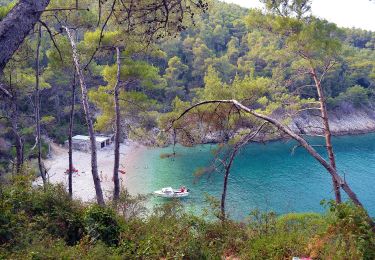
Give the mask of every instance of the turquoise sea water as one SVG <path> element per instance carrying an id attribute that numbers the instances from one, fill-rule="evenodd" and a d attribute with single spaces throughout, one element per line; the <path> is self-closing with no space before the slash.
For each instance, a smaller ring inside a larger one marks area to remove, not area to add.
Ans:
<path id="1" fill-rule="evenodd" d="M 252 209 L 273 210 L 278 213 L 311 211 L 318 212 L 325 211 L 319 202 L 323 199 L 333 199 L 333 195 L 330 176 L 321 165 L 312 158 L 301 148 L 297 148 L 294 154 L 291 154 L 292 147 L 296 145 L 294 141 L 276 141 L 265 144 L 250 144 L 239 153 L 235 161 L 229 178 L 227 200 L 227 210 L 234 219 L 243 219 Z M 204 193 L 220 198 L 223 180 L 223 176 L 217 173 L 195 181 L 193 174 L 198 167 L 207 166 L 212 156 L 210 150 L 214 149 L 215 145 L 201 145 L 191 148 L 176 146 L 177 157 L 161 159 L 160 155 L 164 153 L 172 153 L 172 147 L 152 149 L 147 149 L 139 155 L 136 162 L 128 169 L 133 177 L 130 183 L 135 183 L 134 187 L 129 187 L 131 192 L 148 193 L 166 186 L 178 187 L 184 185 L 191 189 L 191 196 L 183 201 L 187 206 L 196 210 L 206 206 Z M 375 216 L 375 134 L 368 134 L 364 135 L 335 137 L 333 141 L 337 160 L 338 171 L 343 175 L 371 215 Z M 310 139 L 310 143 L 317 144 L 322 143 L 323 139 Z M 160 203 L 163 199 L 154 199 L 152 203 Z M 325 154 L 323 148 L 319 148 L 320 154 Z"/>

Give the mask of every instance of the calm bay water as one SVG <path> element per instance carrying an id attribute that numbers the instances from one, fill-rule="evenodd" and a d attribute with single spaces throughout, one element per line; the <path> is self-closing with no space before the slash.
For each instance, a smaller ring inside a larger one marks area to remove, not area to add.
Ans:
<path id="1" fill-rule="evenodd" d="M 227 201 L 227 210 L 233 218 L 242 219 L 254 208 L 265 210 L 273 210 L 278 213 L 311 211 L 318 212 L 325 211 L 319 202 L 323 199 L 333 199 L 333 195 L 330 176 L 321 165 L 312 158 L 301 148 L 297 148 L 294 154 L 291 154 L 292 147 L 296 145 L 294 141 L 276 141 L 265 144 L 250 144 L 240 152 L 235 161 L 229 179 Z M 130 192 L 148 193 L 166 186 L 178 187 L 184 185 L 191 189 L 191 196 L 183 201 L 187 206 L 196 210 L 206 207 L 204 193 L 220 198 L 223 180 L 223 176 L 218 173 L 195 180 L 193 172 L 199 167 L 208 165 L 213 156 L 210 150 L 215 149 L 215 145 L 201 145 L 191 148 L 176 146 L 177 157 L 161 159 L 159 155 L 172 152 L 172 147 L 144 150 L 128 170 L 133 173 L 129 182 L 134 184 L 129 187 Z M 364 135 L 335 137 L 333 141 L 337 160 L 337 168 L 346 179 L 373 217 L 375 213 L 375 134 L 368 134 Z M 322 143 L 323 139 L 310 139 L 311 143 L 316 144 Z M 160 203 L 163 199 L 153 199 L 153 203 Z M 325 154 L 323 148 L 319 148 L 320 154 Z"/>

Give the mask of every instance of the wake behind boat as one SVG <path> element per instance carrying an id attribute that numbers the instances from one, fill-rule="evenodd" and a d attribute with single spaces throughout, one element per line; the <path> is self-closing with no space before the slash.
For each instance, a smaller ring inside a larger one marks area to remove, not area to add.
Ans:
<path id="1" fill-rule="evenodd" d="M 171 187 L 165 187 L 167 188 L 163 188 L 160 190 L 154 191 L 154 194 L 157 196 L 167 198 L 174 198 L 187 197 L 189 194 L 189 189 L 184 188 L 186 187 L 182 187 L 179 189 L 174 189 Z"/>

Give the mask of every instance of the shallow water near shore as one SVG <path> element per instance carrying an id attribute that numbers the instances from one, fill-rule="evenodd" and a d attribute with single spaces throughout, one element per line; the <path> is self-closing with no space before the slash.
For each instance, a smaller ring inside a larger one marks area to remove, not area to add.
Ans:
<path id="1" fill-rule="evenodd" d="M 227 210 L 232 218 L 241 220 L 245 218 L 252 209 L 272 210 L 278 213 L 297 212 L 323 212 L 324 208 L 320 204 L 321 200 L 334 198 L 331 183 L 331 177 L 325 169 L 301 148 L 297 148 L 293 155 L 291 151 L 296 143 L 290 140 L 288 141 L 276 141 L 265 144 L 253 143 L 241 150 L 234 163 L 228 183 L 227 204 Z M 216 145 L 199 145 L 191 148 L 179 146 L 174 147 L 178 156 L 161 159 L 160 154 L 172 153 L 173 147 L 148 149 L 141 152 L 128 168 L 131 178 L 132 187 L 128 187 L 131 193 L 137 193 L 148 194 L 163 187 L 170 186 L 177 188 L 184 185 L 191 189 L 190 197 L 182 201 L 190 209 L 201 211 L 202 207 L 207 207 L 204 194 L 206 193 L 219 199 L 222 191 L 223 175 L 216 173 L 196 179 L 193 174 L 198 167 L 207 166 L 213 157 L 211 151 Z M 375 216 L 375 133 L 362 135 L 334 137 L 333 141 L 337 162 L 337 167 L 340 173 L 347 181 L 371 215 Z M 323 138 L 310 139 L 311 144 L 323 144 Z M 152 203 L 163 203 L 164 199 L 152 199 Z M 316 147 L 321 154 L 326 155 L 323 147 Z M 344 192 L 342 196 L 346 199 Z"/>

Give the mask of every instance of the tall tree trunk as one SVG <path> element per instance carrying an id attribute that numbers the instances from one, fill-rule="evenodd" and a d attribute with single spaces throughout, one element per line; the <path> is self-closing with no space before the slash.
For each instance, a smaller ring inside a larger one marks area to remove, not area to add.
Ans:
<path id="1" fill-rule="evenodd" d="M 311 73 L 313 77 L 316 87 L 319 99 L 320 107 L 321 117 L 323 121 L 323 125 L 325 138 L 326 148 L 331 166 L 336 170 L 335 156 L 334 153 L 331 138 L 331 133 L 329 123 L 328 115 L 325 98 L 322 86 L 321 87 L 321 82 L 318 78 L 315 69 L 312 69 Z M 332 177 L 333 187 L 335 194 L 335 198 L 337 203 L 341 203 L 341 197 L 340 186 L 336 179 Z"/>
<path id="2" fill-rule="evenodd" d="M 225 166 L 224 164 L 225 169 L 223 186 L 223 190 L 221 200 L 221 219 L 224 221 L 226 218 L 225 209 L 225 205 L 227 189 L 227 185 L 231 167 L 235 157 L 238 151 L 239 147 L 235 146 L 232 151 L 230 156 L 229 161 Z"/>
<path id="3" fill-rule="evenodd" d="M 0 89 L 5 96 L 9 101 L 10 108 L 11 114 L 12 112 L 11 116 L 8 116 L 8 119 L 11 125 L 11 129 L 13 133 L 14 137 L 16 141 L 15 147 L 16 149 L 16 173 L 20 173 L 24 161 L 23 144 L 22 138 L 18 130 L 18 112 L 16 96 L 15 96 L 8 91 L 6 86 L 4 84 L 0 83 Z M 12 74 L 9 75 L 9 79 L 10 87 L 12 84 Z M 0 70 L 0 74 L 1 76 L 1 72 Z"/>
<path id="4" fill-rule="evenodd" d="M 222 163 L 225 169 L 223 187 L 223 189 L 221 201 L 221 219 L 224 221 L 226 219 L 225 208 L 226 195 L 228 182 L 229 174 L 235 158 L 239 150 L 251 140 L 259 133 L 266 123 L 263 123 L 255 132 L 250 134 L 251 135 L 247 135 L 234 146 L 230 153 L 228 163 L 226 159 L 222 161 Z"/>
<path id="5" fill-rule="evenodd" d="M 73 194 L 72 182 L 73 166 L 73 160 L 72 143 L 73 129 L 74 119 L 75 99 L 76 79 L 76 75 L 74 72 L 72 88 L 71 107 L 70 113 L 69 130 L 68 144 L 69 148 L 68 155 L 69 153 L 69 167 L 68 186 L 68 190 L 70 198 L 72 198 Z"/>
<path id="6" fill-rule="evenodd" d="M 120 137 L 121 133 L 120 118 L 119 92 L 120 73 L 121 69 L 120 56 L 120 51 L 119 47 L 116 47 L 117 73 L 116 79 L 116 83 L 114 89 L 114 94 L 115 116 L 115 125 L 114 156 L 114 170 L 113 175 L 114 187 L 113 200 L 116 202 L 119 198 L 120 192 L 119 171 L 120 149 Z"/>
<path id="7" fill-rule="evenodd" d="M 38 32 L 37 42 L 36 55 L 36 72 L 35 76 L 36 76 L 35 97 L 35 113 L 36 127 L 37 141 L 38 163 L 39 169 L 43 182 L 44 186 L 46 185 L 47 181 L 46 176 L 43 165 L 42 166 L 41 149 L 41 140 L 40 119 L 40 88 L 39 84 L 40 64 L 40 55 L 41 33 L 41 26 L 39 23 Z"/>
<path id="8" fill-rule="evenodd" d="M 0 44 L 1 48 L 0 55 L 0 72 L 2 72 L 5 66 L 14 53 L 32 29 L 39 19 L 42 13 L 46 8 L 51 0 L 20 0 L 12 10 L 8 13 L 4 19 L 0 21 Z"/>
<path id="9" fill-rule="evenodd" d="M 16 117 L 17 119 L 17 115 L 14 115 L 14 119 L 13 117 L 11 124 L 12 124 L 12 131 L 14 136 L 16 140 L 15 149 L 16 147 L 16 172 L 19 173 L 20 173 L 24 160 L 23 143 L 22 139 L 19 133 L 18 132 L 18 128 L 16 123 L 14 121 Z"/>
<path id="10" fill-rule="evenodd" d="M 269 122 L 275 126 L 280 130 L 298 142 L 302 147 L 306 149 L 308 153 L 320 163 L 330 174 L 335 181 L 342 187 L 354 204 L 363 207 L 362 203 L 358 199 L 356 195 L 351 189 L 347 183 L 343 180 L 337 172 L 336 169 L 331 166 L 331 164 L 326 161 L 307 141 L 297 134 L 293 132 L 290 128 L 284 125 L 278 121 L 268 116 L 260 114 L 252 110 L 235 100 L 226 101 L 226 103 L 232 103 L 241 109 L 253 115 L 258 118 L 262 119 Z"/>
<path id="11" fill-rule="evenodd" d="M 86 121 L 88 128 L 88 132 L 90 137 L 91 159 L 92 175 L 94 183 L 96 194 L 97 201 L 99 205 L 105 205 L 104 198 L 98 173 L 97 161 L 97 157 L 96 140 L 94 132 L 92 120 L 90 116 L 90 111 L 88 102 L 87 91 L 86 83 L 84 77 L 80 64 L 75 41 L 73 35 L 68 27 L 64 27 L 67 33 L 72 48 L 73 58 L 74 63 L 76 68 L 77 75 L 79 79 L 81 88 L 82 96 L 82 102 L 85 114 Z"/>

